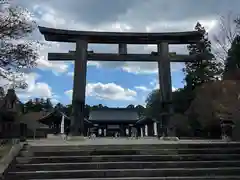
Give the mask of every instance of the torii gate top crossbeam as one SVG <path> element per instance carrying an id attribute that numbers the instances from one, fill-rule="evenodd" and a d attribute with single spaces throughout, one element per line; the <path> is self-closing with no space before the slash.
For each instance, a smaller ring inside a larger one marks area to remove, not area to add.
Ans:
<path id="1" fill-rule="evenodd" d="M 109 32 L 87 31 L 80 31 L 66 30 L 58 29 L 43 27 L 39 26 L 39 30 L 44 36 L 46 41 L 69 42 L 75 42 L 79 39 L 85 39 L 88 43 L 92 43 L 115 44 L 122 44 L 120 43 L 127 44 L 157 44 L 161 42 L 167 42 L 170 44 L 189 44 L 198 42 L 201 39 L 202 35 L 199 31 L 180 32 L 158 33 L 147 33 L 125 32 Z"/>

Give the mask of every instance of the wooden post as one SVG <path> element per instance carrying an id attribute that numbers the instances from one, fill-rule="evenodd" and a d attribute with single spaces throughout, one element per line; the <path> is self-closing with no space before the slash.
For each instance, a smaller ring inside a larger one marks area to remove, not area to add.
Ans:
<path id="1" fill-rule="evenodd" d="M 33 138 L 35 141 L 36 133 L 36 127 L 33 131 Z"/>
<path id="2" fill-rule="evenodd" d="M 119 44 L 118 50 L 119 52 L 119 54 L 125 54 L 126 56 L 127 52 L 127 44 Z"/>
<path id="3" fill-rule="evenodd" d="M 172 112 L 173 111 L 172 106 L 172 91 L 171 72 L 169 54 L 169 48 L 168 43 L 164 42 L 160 44 L 158 44 L 158 51 L 159 59 L 158 63 L 159 79 L 161 99 L 162 105 L 163 115 L 161 116 L 163 136 L 167 136 L 167 125 L 169 121 L 170 117 L 170 115 Z M 161 129 L 159 126 L 158 131 L 158 138 L 160 135 L 159 130 Z"/>
<path id="4" fill-rule="evenodd" d="M 85 99 L 86 83 L 87 63 L 87 42 L 83 40 L 78 40 L 76 43 L 76 50 L 75 57 L 76 57 L 75 61 L 74 72 L 73 93 L 72 101 L 73 107 L 73 118 L 71 135 L 76 136 L 84 136 L 84 115 Z"/>

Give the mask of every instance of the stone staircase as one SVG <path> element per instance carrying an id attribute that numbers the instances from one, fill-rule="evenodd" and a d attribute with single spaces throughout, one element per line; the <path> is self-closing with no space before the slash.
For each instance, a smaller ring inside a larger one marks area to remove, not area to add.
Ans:
<path id="1" fill-rule="evenodd" d="M 5 174 L 5 179 L 10 180 L 29 180 L 42 179 L 46 180 L 50 179 L 54 180 L 178 180 L 201 180 L 208 179 L 231 180 L 240 179 L 240 143 L 188 144 L 178 144 L 141 145 L 88 145 L 76 146 L 72 145 L 66 146 L 25 146 L 10 166 Z"/>

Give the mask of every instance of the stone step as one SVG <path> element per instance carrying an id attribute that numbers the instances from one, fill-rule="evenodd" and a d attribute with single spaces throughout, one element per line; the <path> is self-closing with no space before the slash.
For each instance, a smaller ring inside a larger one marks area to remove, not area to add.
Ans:
<path id="1" fill-rule="evenodd" d="M 58 163 L 79 162 L 107 162 L 128 161 L 177 161 L 192 160 L 190 161 L 217 160 L 240 160 L 240 154 L 183 154 L 179 155 L 110 155 L 88 156 L 58 156 L 36 157 L 17 157 L 16 159 L 16 163 L 26 164 L 49 163 Z"/>
<path id="2" fill-rule="evenodd" d="M 173 154 L 214 154 L 218 153 L 223 154 L 236 154 L 240 152 L 240 148 L 202 148 L 198 149 L 194 148 L 196 149 L 132 149 L 116 150 L 112 149 L 104 150 L 66 150 L 46 151 L 42 151 L 40 150 L 33 152 L 29 150 L 21 151 L 20 156 L 24 156 L 28 155 L 33 156 L 70 156 L 68 155 L 75 156 L 79 156 L 100 155 L 146 155 L 150 154 L 154 155 L 169 154 L 175 155 Z"/>
<path id="3" fill-rule="evenodd" d="M 175 176 L 175 177 L 190 176 L 240 176 L 240 167 L 234 168 L 223 167 L 221 168 L 186 168 L 152 169 L 116 169 L 94 170 L 71 170 L 49 171 L 35 171 L 13 172 L 9 172 L 7 178 L 10 179 L 26 180 L 29 179 L 45 179 L 70 178 L 68 177 L 75 178 L 104 178 L 127 177 L 168 177 Z"/>
<path id="4" fill-rule="evenodd" d="M 240 180 L 240 176 L 193 176 L 189 177 L 133 177 L 109 178 L 81 178 L 75 179 L 77 178 L 65 179 L 44 179 L 47 180 L 206 180 L 204 179 L 209 180 Z M 35 179 L 28 179 L 31 180 L 37 180 Z"/>
<path id="5" fill-rule="evenodd" d="M 58 170 L 82 170 L 87 169 L 85 170 L 92 169 L 147 169 L 172 168 L 176 168 L 180 167 L 183 168 L 201 168 L 234 167 L 240 167 L 240 161 L 171 161 L 155 162 L 157 161 L 149 162 L 144 162 L 138 161 L 140 162 L 106 162 L 74 163 L 52 163 L 30 164 L 18 164 L 14 165 L 11 169 L 11 171 L 44 171 L 51 170 L 49 171 Z"/>
<path id="6" fill-rule="evenodd" d="M 111 149 L 115 150 L 134 149 L 170 149 L 183 148 L 181 149 L 194 148 L 198 149 L 201 148 L 240 148 L 240 142 L 233 142 L 225 143 L 227 142 L 211 143 L 202 143 L 196 144 L 198 143 L 189 144 L 177 143 L 179 142 L 171 143 L 169 141 L 169 144 L 135 144 L 123 145 L 119 144 L 111 145 L 72 145 L 68 144 L 62 145 L 44 145 L 46 146 L 41 145 L 40 148 L 36 145 L 28 147 L 29 149 L 30 150 L 38 152 L 41 151 L 41 152 L 45 151 L 50 152 L 48 151 L 67 150 L 106 150 Z"/>

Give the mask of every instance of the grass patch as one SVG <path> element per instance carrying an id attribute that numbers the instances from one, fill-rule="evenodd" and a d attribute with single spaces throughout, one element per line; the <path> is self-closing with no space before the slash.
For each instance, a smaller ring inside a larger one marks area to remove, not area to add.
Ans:
<path id="1" fill-rule="evenodd" d="M 6 144 L 2 146 L 0 146 L 0 160 L 9 152 L 12 146 L 12 144 Z"/>

